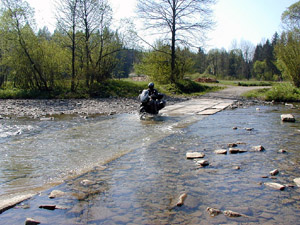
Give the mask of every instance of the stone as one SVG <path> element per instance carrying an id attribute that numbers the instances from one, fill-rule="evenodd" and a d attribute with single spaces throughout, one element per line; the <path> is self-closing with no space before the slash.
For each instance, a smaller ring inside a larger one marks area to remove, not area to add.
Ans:
<path id="1" fill-rule="evenodd" d="M 287 153 L 287 151 L 283 149 L 281 149 L 277 152 L 280 153 Z"/>
<path id="2" fill-rule="evenodd" d="M 285 186 L 278 183 L 270 182 L 266 182 L 268 183 L 264 183 L 265 185 L 274 189 L 279 190 L 284 190 L 285 188 Z"/>
<path id="3" fill-rule="evenodd" d="M 185 193 L 184 193 L 180 195 L 179 198 L 178 202 L 175 204 L 178 206 L 182 206 L 183 205 L 186 198 L 187 198 L 187 194 Z"/>
<path id="4" fill-rule="evenodd" d="M 205 154 L 198 152 L 187 152 L 186 155 L 187 160 L 188 159 L 203 158 L 205 157 Z"/>
<path id="5" fill-rule="evenodd" d="M 50 193 L 49 198 L 53 199 L 54 198 L 61 197 L 65 195 L 65 192 L 58 190 L 54 190 Z"/>
<path id="6" fill-rule="evenodd" d="M 229 148 L 236 147 L 237 147 L 237 144 L 235 143 L 230 143 L 227 145 Z"/>
<path id="7" fill-rule="evenodd" d="M 80 183 L 85 186 L 93 185 L 95 183 L 93 181 L 86 179 L 84 181 L 83 179 Z"/>
<path id="8" fill-rule="evenodd" d="M 30 218 L 26 218 L 25 225 L 36 225 L 42 223 L 34 219 Z"/>
<path id="9" fill-rule="evenodd" d="M 40 208 L 50 210 L 55 210 L 56 209 L 56 205 L 42 205 L 38 207 Z"/>
<path id="10" fill-rule="evenodd" d="M 222 213 L 222 211 L 218 209 L 209 207 L 208 206 L 206 210 L 210 215 L 210 216 L 214 217 Z"/>
<path id="11" fill-rule="evenodd" d="M 236 170 L 240 170 L 241 169 L 240 166 L 235 166 L 234 169 Z"/>
<path id="12" fill-rule="evenodd" d="M 300 178 L 296 178 L 292 181 L 294 181 L 299 188 L 300 186 Z"/>
<path id="13" fill-rule="evenodd" d="M 245 128 L 246 131 L 251 131 L 255 128 Z"/>
<path id="14" fill-rule="evenodd" d="M 232 154 L 244 153 L 248 151 L 247 150 L 243 150 L 235 148 L 229 148 L 229 153 Z"/>
<path id="15" fill-rule="evenodd" d="M 279 172 L 279 170 L 277 169 L 273 169 L 275 170 L 270 171 L 270 175 L 274 176 L 278 174 Z"/>
<path id="16" fill-rule="evenodd" d="M 282 114 L 281 116 L 281 120 L 284 122 L 295 122 L 296 120 L 294 116 L 295 115 L 289 114 Z"/>
<path id="17" fill-rule="evenodd" d="M 196 162 L 196 164 L 202 167 L 208 166 L 209 164 L 210 163 L 206 160 L 200 160 Z"/>
<path id="18" fill-rule="evenodd" d="M 18 196 L 8 199 L 9 200 L 0 201 L 0 214 L 9 209 L 12 208 L 18 204 L 33 197 L 36 194 L 29 194 L 27 195 Z"/>
<path id="19" fill-rule="evenodd" d="M 226 210 L 224 212 L 223 210 L 223 214 L 226 216 L 231 217 L 240 217 L 243 215 L 241 214 L 230 210 Z"/>
<path id="20" fill-rule="evenodd" d="M 236 130 L 238 129 L 238 127 L 234 127 L 231 129 Z"/>
<path id="21" fill-rule="evenodd" d="M 227 154 L 227 150 L 225 149 L 221 149 L 213 151 L 217 154 Z"/>
<path id="22" fill-rule="evenodd" d="M 260 152 L 265 150 L 265 148 L 261 145 L 257 145 L 259 146 L 255 146 L 252 148 L 256 151 Z"/>

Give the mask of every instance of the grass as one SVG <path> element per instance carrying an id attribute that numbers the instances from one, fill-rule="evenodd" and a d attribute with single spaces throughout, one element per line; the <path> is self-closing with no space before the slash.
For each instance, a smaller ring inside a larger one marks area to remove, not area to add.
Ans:
<path id="1" fill-rule="evenodd" d="M 255 98 L 268 101 L 283 102 L 300 102 L 300 89 L 295 87 L 290 83 L 279 83 L 274 85 L 269 89 L 263 89 L 251 91 L 244 94 L 245 97 L 250 98 Z"/>

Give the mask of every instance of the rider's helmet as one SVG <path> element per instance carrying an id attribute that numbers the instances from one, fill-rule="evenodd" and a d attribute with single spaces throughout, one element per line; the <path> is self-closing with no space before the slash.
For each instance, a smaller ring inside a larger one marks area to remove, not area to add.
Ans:
<path id="1" fill-rule="evenodd" d="M 151 82 L 148 84 L 148 88 L 151 89 L 155 88 L 154 87 L 154 83 L 152 82 Z"/>

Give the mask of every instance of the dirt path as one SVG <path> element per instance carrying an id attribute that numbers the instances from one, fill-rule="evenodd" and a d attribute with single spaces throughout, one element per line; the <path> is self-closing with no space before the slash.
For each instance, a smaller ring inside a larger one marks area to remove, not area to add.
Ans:
<path id="1" fill-rule="evenodd" d="M 200 97 L 207 98 L 212 98 L 217 99 L 215 98 L 227 99 L 231 99 L 238 100 L 243 99 L 242 94 L 243 94 L 249 91 L 266 88 L 270 88 L 271 87 L 261 86 L 254 86 L 250 87 L 238 86 L 226 86 L 228 87 L 220 91 L 215 92 L 211 92 L 206 94 Z"/>

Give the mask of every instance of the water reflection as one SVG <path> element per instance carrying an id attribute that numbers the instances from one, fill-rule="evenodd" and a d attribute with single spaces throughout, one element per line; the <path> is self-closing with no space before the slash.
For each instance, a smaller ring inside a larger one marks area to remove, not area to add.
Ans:
<path id="1" fill-rule="evenodd" d="M 32 216 L 46 224 L 60 223 L 65 224 L 224 224 L 232 223 L 279 224 L 298 224 L 300 209 L 299 187 L 288 187 L 283 191 L 273 190 L 263 184 L 267 182 L 275 182 L 283 184 L 293 184 L 293 179 L 299 175 L 299 137 L 300 123 L 281 123 L 280 115 L 285 108 L 280 107 L 261 106 L 258 113 L 254 106 L 246 109 L 228 110 L 209 117 L 201 117 L 201 121 L 195 122 L 196 117 L 179 120 L 172 118 L 162 121 L 141 122 L 135 121 L 129 129 L 119 130 L 121 143 L 127 146 L 132 144 L 135 149 L 127 154 L 93 170 L 56 188 L 68 193 L 64 197 L 51 200 L 46 196 L 51 190 L 32 200 L 29 209 L 13 209 L 0 216 L 0 222 L 12 221 L 12 215 L 16 216 L 14 220 L 23 224 L 22 218 Z M 205 153 L 205 157 L 210 163 L 209 167 L 199 168 L 194 161 L 185 159 L 186 151 L 200 151 Z M 227 143 L 241 142 L 238 147 L 249 152 L 241 154 L 215 155 L 214 150 L 227 147 Z M 206 207 L 213 207 L 222 210 L 233 210 L 246 216 L 236 218 L 229 218 L 222 214 L 212 218 L 206 211 Z M 41 204 L 53 204 L 64 206 L 63 210 L 48 211 L 37 208 Z M 138 129 L 139 136 L 131 142 L 127 140 L 129 134 L 122 134 L 126 131 L 129 132 L 133 129 Z M 187 193 L 188 197 L 182 207 L 175 206 L 181 193 Z M 262 145 L 267 149 L 263 152 L 255 152 L 252 147 L 257 145 Z M 280 174 L 272 178 L 268 173 L 274 169 L 278 169 Z M 281 154 L 277 151 L 283 148 L 287 150 L 287 154 Z M 128 117 L 124 116 L 121 124 L 127 124 Z M 173 132 L 166 132 L 166 127 L 172 126 Z M 83 185 L 84 179 L 93 182 L 88 185 Z M 105 127 L 105 123 L 99 123 L 96 128 Z M 291 111 L 299 118 L 299 111 Z M 113 123 L 109 123 L 106 127 L 114 128 Z M 110 140 L 110 144 L 118 144 L 114 140 Z M 250 132 L 244 128 L 253 128 Z M 231 129 L 238 126 L 237 130 Z M 77 132 L 73 130 L 72 135 Z"/>

